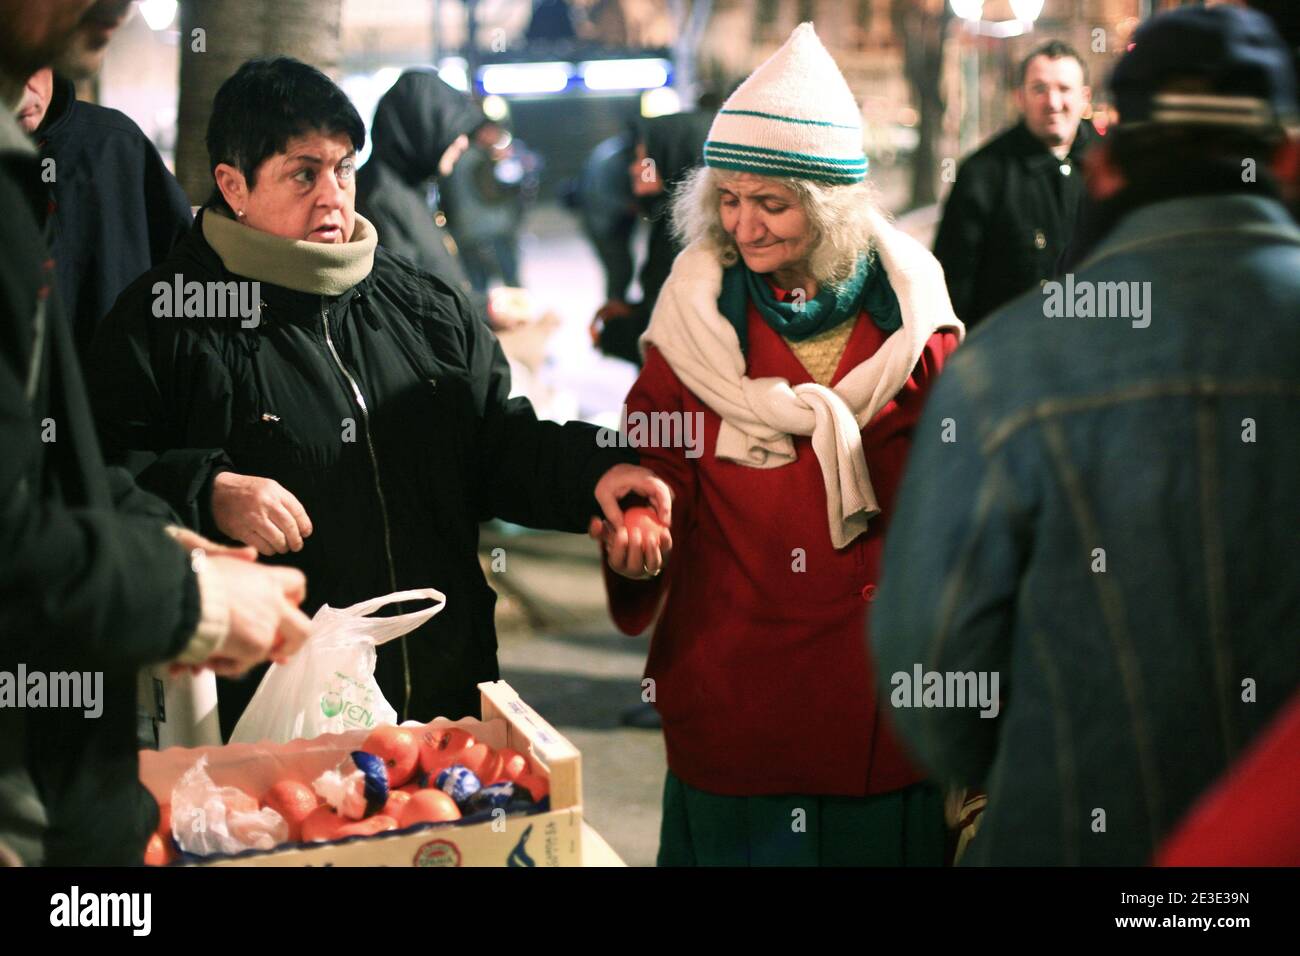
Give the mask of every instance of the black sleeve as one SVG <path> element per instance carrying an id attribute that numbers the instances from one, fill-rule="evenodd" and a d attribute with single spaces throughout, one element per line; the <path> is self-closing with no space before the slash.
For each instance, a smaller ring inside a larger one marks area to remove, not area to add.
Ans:
<path id="1" fill-rule="evenodd" d="M 150 265 L 156 265 L 164 260 L 178 240 L 188 232 L 193 222 L 190 201 L 176 179 L 166 167 L 153 144 L 145 138 L 145 179 L 144 190 L 149 229 Z"/>
<path id="2" fill-rule="evenodd" d="M 151 518 L 167 524 L 181 524 L 179 517 L 165 500 L 139 487 L 131 473 L 124 468 L 110 465 L 106 470 L 111 494 L 115 507 L 119 513 Z"/>
<path id="3" fill-rule="evenodd" d="M 992 212 L 992 199 L 986 176 L 968 163 L 960 170 L 944 207 L 943 216 L 935 240 L 934 253 L 943 268 L 953 308 L 958 318 L 969 325 L 980 317 L 974 314 L 976 281 L 982 260 L 986 226 Z"/>
<path id="4" fill-rule="evenodd" d="M 96 333 L 86 370 L 96 424 L 106 460 L 126 469 L 141 488 L 161 498 L 174 511 L 181 524 L 211 537 L 218 534 L 211 513 L 211 488 L 216 474 L 234 468 L 227 454 L 220 446 L 194 447 L 186 426 L 177 417 L 184 409 L 201 408 L 214 417 L 229 390 L 224 371 L 211 362 L 200 366 L 188 344 L 176 340 L 176 333 L 158 330 L 166 339 L 155 347 L 151 340 L 145 299 L 127 290 Z M 184 396 L 173 395 L 172 381 L 185 391 Z"/>
<path id="5" fill-rule="evenodd" d="M 0 350 L 0 512 L 0 651 L 7 659 L 57 662 L 83 670 L 122 670 L 170 660 L 182 651 L 199 620 L 198 584 L 182 549 L 167 537 L 160 521 L 100 508 L 68 506 L 34 485 L 30 476 L 40 473 L 43 450 L 40 427 L 24 389 L 28 373 L 17 352 L 7 346 Z M 49 316 L 46 348 L 67 354 L 64 371 L 71 370 L 71 338 L 58 316 Z M 87 468 L 100 464 L 93 446 L 83 449 Z M 13 300 L 0 288 L 5 303 Z"/>
<path id="6" fill-rule="evenodd" d="M 588 423 L 539 421 L 528 399 L 509 397 L 511 382 L 508 364 L 496 338 L 486 326 L 472 317 L 467 304 L 462 305 L 469 373 L 476 411 L 480 415 L 474 491 L 480 521 L 494 517 L 535 528 L 583 533 L 591 517 L 602 513 L 594 498 L 595 485 L 605 472 L 618 463 L 637 463 L 634 450 L 599 446 L 597 437 L 602 430 Z"/>

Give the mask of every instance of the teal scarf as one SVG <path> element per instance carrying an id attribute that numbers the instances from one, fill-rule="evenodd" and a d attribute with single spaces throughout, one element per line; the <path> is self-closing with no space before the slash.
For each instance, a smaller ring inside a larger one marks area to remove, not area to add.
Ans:
<path id="1" fill-rule="evenodd" d="M 813 299 L 806 301 L 778 301 L 771 287 L 763 276 L 748 269 L 742 260 L 724 270 L 718 305 L 720 312 L 736 330 L 743 355 L 747 352 L 748 304 L 754 303 L 766 324 L 785 339 L 802 341 L 854 319 L 865 310 L 880 329 L 889 333 L 901 327 L 901 314 L 898 300 L 879 259 L 860 256 L 855 272 L 845 281 L 837 285 L 822 288 Z"/>

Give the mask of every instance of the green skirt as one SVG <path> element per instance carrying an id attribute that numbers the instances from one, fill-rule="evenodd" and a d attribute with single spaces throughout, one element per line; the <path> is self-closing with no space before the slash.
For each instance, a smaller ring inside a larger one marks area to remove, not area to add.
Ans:
<path id="1" fill-rule="evenodd" d="M 942 790 L 923 782 L 894 792 L 866 797 L 818 796 L 806 795 L 739 797 L 713 795 L 688 786 L 669 771 L 666 778 L 658 866 L 940 866 L 944 863 L 945 833 Z"/>

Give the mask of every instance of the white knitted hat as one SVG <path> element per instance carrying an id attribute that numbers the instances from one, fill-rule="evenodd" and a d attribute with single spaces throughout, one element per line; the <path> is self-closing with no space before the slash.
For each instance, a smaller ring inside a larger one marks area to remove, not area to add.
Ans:
<path id="1" fill-rule="evenodd" d="M 772 176 L 789 176 L 840 184 L 864 180 L 868 163 L 864 153 L 860 109 L 833 59 L 817 37 L 812 22 L 804 22 L 795 29 L 785 44 L 760 66 L 730 96 L 715 118 L 704 147 L 705 166 Z"/>

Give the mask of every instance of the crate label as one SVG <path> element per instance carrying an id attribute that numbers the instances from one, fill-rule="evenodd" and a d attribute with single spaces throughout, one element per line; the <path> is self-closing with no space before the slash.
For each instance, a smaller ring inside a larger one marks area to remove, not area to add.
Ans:
<path id="1" fill-rule="evenodd" d="M 420 846 L 413 859 L 413 865 L 417 867 L 455 867 L 461 865 L 461 854 L 456 844 L 448 840 L 438 839 L 426 843 Z"/>

